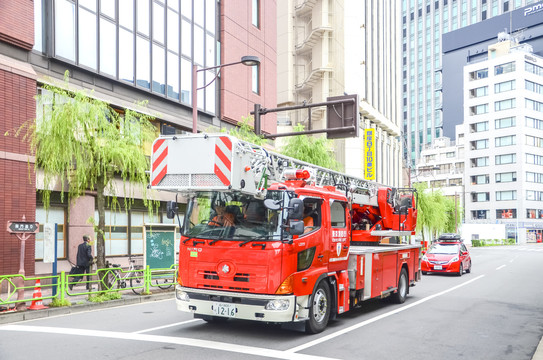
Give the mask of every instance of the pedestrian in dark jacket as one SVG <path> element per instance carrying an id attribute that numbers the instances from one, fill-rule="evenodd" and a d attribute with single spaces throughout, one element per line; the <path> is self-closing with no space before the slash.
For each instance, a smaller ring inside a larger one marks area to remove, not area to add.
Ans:
<path id="1" fill-rule="evenodd" d="M 83 242 L 78 247 L 76 264 L 79 269 L 79 273 L 82 274 L 86 273 L 89 274 L 91 265 L 93 260 L 92 252 L 92 248 L 89 243 L 91 238 L 87 235 L 83 235 Z M 87 289 L 91 288 L 90 280 L 90 276 L 87 275 Z M 83 278 L 83 276 L 76 278 L 76 282 Z M 73 286 L 73 284 L 70 284 L 70 290 Z"/>

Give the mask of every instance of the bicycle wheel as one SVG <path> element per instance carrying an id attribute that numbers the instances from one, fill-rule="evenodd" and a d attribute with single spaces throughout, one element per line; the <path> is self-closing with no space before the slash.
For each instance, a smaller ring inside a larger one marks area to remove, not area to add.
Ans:
<path id="1" fill-rule="evenodd" d="M 136 273 L 130 273 L 130 288 L 131 286 L 133 292 L 138 295 L 142 293 L 144 289 L 144 281 L 141 277 L 141 272 L 140 274 Z"/>
<path id="2" fill-rule="evenodd" d="M 163 277 L 165 278 L 159 278 L 155 280 L 158 287 L 161 289 L 165 290 L 170 288 L 173 284 L 174 283 L 173 278 L 169 278 Z"/>

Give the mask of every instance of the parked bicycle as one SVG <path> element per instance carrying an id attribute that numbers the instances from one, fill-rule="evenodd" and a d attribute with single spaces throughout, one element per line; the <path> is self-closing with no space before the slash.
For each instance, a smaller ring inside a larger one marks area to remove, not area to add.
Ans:
<path id="1" fill-rule="evenodd" d="M 129 266 L 127 270 L 123 271 L 120 264 L 113 264 L 106 262 L 107 267 L 109 268 L 106 274 L 104 283 L 109 290 L 116 289 L 123 289 L 129 286 L 135 294 L 140 294 L 144 288 L 144 271 L 143 266 L 135 264 L 137 260 L 130 257 L 129 260 Z"/>

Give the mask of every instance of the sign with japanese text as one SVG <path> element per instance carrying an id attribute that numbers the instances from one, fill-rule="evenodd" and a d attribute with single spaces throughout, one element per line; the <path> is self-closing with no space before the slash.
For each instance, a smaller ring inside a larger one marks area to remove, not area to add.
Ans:
<path id="1" fill-rule="evenodd" d="M 371 129 L 365 129 L 364 134 L 364 178 L 367 180 L 375 180 L 375 129 L 369 128 Z"/>
<path id="2" fill-rule="evenodd" d="M 38 232 L 39 225 L 37 222 L 15 221 L 8 221 L 7 227 L 7 231 L 10 233 L 34 233 Z"/>

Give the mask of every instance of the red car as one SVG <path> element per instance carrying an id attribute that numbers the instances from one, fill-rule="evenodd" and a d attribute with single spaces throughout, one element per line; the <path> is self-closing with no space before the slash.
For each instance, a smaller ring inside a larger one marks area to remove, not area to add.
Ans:
<path id="1" fill-rule="evenodd" d="M 461 277 L 464 272 L 470 273 L 472 264 L 470 255 L 465 245 L 460 242 L 435 242 L 422 257 L 421 266 L 422 275 L 425 275 L 430 272 L 437 273 L 454 273 Z"/>

